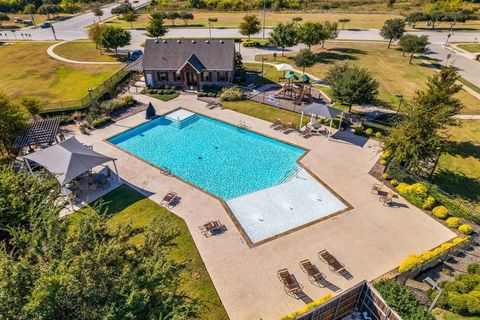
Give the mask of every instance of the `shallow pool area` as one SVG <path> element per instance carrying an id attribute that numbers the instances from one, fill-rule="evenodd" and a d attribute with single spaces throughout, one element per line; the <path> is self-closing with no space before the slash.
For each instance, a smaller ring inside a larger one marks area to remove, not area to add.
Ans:
<path id="1" fill-rule="evenodd" d="M 297 163 L 298 159 L 304 155 L 304 149 L 207 117 L 183 109 L 179 109 L 108 139 L 109 142 L 155 166 L 167 171 L 185 181 L 225 201 L 251 243 L 262 241 L 345 209 L 346 205 Z"/>

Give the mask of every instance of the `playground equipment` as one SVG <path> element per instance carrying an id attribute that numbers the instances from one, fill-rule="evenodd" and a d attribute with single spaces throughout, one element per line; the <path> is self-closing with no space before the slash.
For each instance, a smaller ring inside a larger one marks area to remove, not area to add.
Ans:
<path id="1" fill-rule="evenodd" d="M 307 83 L 289 81 L 283 84 L 281 90 L 274 95 L 281 98 L 293 100 L 295 104 L 300 104 L 302 100 L 312 101 L 312 88 L 311 84 Z"/>

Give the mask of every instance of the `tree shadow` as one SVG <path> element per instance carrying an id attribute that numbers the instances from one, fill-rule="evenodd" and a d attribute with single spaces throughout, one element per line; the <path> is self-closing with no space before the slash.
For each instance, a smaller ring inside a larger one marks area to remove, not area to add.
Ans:
<path id="1" fill-rule="evenodd" d="M 460 173 L 454 172 L 450 170 L 444 169 L 440 169 L 435 173 L 433 181 L 443 190 L 451 195 L 460 197 L 464 199 L 476 202 L 480 202 L 480 180 L 470 177 L 464 175 Z"/>
<path id="2" fill-rule="evenodd" d="M 449 154 L 453 156 L 459 156 L 463 158 L 469 158 L 471 157 L 476 159 L 480 159 L 480 146 L 477 144 L 475 144 L 470 141 L 449 141 L 446 149 Z"/>
<path id="3" fill-rule="evenodd" d="M 366 52 L 362 50 L 350 48 L 341 48 L 335 47 L 321 52 L 315 53 L 315 59 L 317 63 L 330 64 L 339 61 L 353 61 L 359 59 L 354 55 L 366 54 Z"/>

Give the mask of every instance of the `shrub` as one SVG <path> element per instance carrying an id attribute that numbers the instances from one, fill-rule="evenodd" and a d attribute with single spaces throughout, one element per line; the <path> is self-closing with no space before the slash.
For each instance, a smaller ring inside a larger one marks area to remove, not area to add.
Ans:
<path id="1" fill-rule="evenodd" d="M 435 204 L 436 203 L 436 199 L 434 197 L 430 196 L 428 196 L 425 200 L 422 205 L 422 208 L 425 210 L 431 210 Z"/>
<path id="2" fill-rule="evenodd" d="M 394 179 L 393 178 L 390 182 L 392 186 L 397 186 L 399 184 L 398 181 L 399 180 Z"/>
<path id="3" fill-rule="evenodd" d="M 459 226 L 458 229 L 461 233 L 468 235 L 470 235 L 474 233 L 474 230 L 472 226 L 468 224 L 463 224 Z"/>
<path id="4" fill-rule="evenodd" d="M 381 139 L 383 136 L 384 135 L 380 132 L 377 132 L 376 131 L 375 136 L 377 139 Z"/>
<path id="5" fill-rule="evenodd" d="M 440 219 L 445 219 L 449 217 L 449 211 L 446 207 L 442 206 L 436 206 L 432 211 L 433 215 Z"/>
<path id="6" fill-rule="evenodd" d="M 371 128 L 369 128 L 365 130 L 365 134 L 368 138 L 369 137 L 373 134 L 373 129 Z"/>
<path id="7" fill-rule="evenodd" d="M 385 159 L 381 159 L 379 162 L 380 165 L 385 165 L 386 164 L 386 160 Z"/>
<path id="8" fill-rule="evenodd" d="M 390 152 L 387 150 L 383 150 L 380 156 L 382 159 L 388 159 L 386 158 L 390 157 Z"/>
<path id="9" fill-rule="evenodd" d="M 224 88 L 221 93 L 220 96 L 220 100 L 223 101 L 235 101 L 242 100 L 243 98 L 243 93 L 239 87 L 232 87 L 230 88 Z"/>
<path id="10" fill-rule="evenodd" d="M 389 177 L 388 173 L 383 173 L 382 175 L 383 179 L 388 179 Z"/>
<path id="11" fill-rule="evenodd" d="M 111 117 L 107 116 L 106 116 L 94 120 L 91 124 L 91 125 L 93 128 L 97 128 L 104 125 L 112 120 Z"/>
<path id="12" fill-rule="evenodd" d="M 289 314 L 281 318 L 281 320 L 292 320 L 297 318 L 298 316 L 308 312 L 331 299 L 333 296 L 330 294 L 328 294 L 315 301 L 309 303 L 302 308 L 292 312 Z"/>
<path id="13" fill-rule="evenodd" d="M 410 185 L 406 183 L 401 183 L 397 186 L 396 191 L 397 189 L 398 193 L 405 197 L 408 200 L 418 207 L 422 207 L 423 204 L 427 195 L 427 190 L 428 190 L 425 184 L 421 183 L 417 183 Z"/>
<path id="14" fill-rule="evenodd" d="M 131 95 L 126 95 L 121 98 L 126 104 L 130 106 L 135 104 L 137 102 L 135 98 Z"/>
<path id="15" fill-rule="evenodd" d="M 364 127 L 360 125 L 354 128 L 354 133 L 357 135 L 361 135 L 363 134 L 364 128 Z"/>
<path id="16" fill-rule="evenodd" d="M 261 45 L 259 41 L 253 40 L 244 40 L 242 45 L 245 47 L 259 47 Z"/>
<path id="17" fill-rule="evenodd" d="M 452 228 L 457 228 L 461 225 L 460 218 L 455 217 L 451 217 L 447 219 L 446 220 L 445 224 L 446 222 L 447 227 Z"/>

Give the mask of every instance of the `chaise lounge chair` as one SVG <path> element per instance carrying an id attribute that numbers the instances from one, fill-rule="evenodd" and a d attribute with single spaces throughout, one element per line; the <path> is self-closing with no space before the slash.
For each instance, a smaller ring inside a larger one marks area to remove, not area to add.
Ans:
<path id="1" fill-rule="evenodd" d="M 277 119 L 269 126 L 273 129 L 276 130 L 282 130 L 284 129 L 283 124 L 282 124 L 280 119 L 279 118 L 275 118 Z"/>
<path id="2" fill-rule="evenodd" d="M 171 209 L 172 208 L 179 203 L 179 198 L 175 192 L 169 192 L 163 199 L 161 203 L 164 206 Z"/>
<path id="3" fill-rule="evenodd" d="M 310 282 L 315 283 L 320 283 L 325 281 L 325 277 L 318 269 L 318 268 L 307 259 L 305 260 L 300 261 L 300 266 L 302 270 L 303 271 L 308 275 Z"/>
<path id="4" fill-rule="evenodd" d="M 328 264 L 331 271 L 337 273 L 342 273 L 346 271 L 343 265 L 332 255 L 326 250 L 323 250 L 318 253 L 320 260 Z"/>
<path id="5" fill-rule="evenodd" d="M 379 184 L 373 184 L 371 189 L 371 193 L 377 192 L 376 193 L 378 194 L 380 192 L 384 185 L 384 182 L 383 182 Z"/>
<path id="6" fill-rule="evenodd" d="M 388 205 L 390 206 L 393 202 L 393 197 L 394 195 L 392 191 L 389 191 L 387 195 L 385 196 L 380 197 L 379 201 L 383 202 L 383 205 Z"/>
<path id="7" fill-rule="evenodd" d="M 215 221 L 211 221 L 199 227 L 203 235 L 208 238 L 209 237 L 214 235 L 218 232 L 220 232 L 224 230 L 225 228 L 220 222 L 219 220 Z"/>
<path id="8" fill-rule="evenodd" d="M 294 131 L 294 127 L 292 123 L 291 122 L 287 122 L 287 124 L 284 129 L 283 132 L 285 134 L 287 134 L 293 131 Z"/>
<path id="9" fill-rule="evenodd" d="M 291 275 L 287 269 L 282 269 L 277 271 L 277 274 L 280 280 L 284 285 L 284 287 L 285 291 L 288 295 L 293 296 L 296 298 L 303 295 L 303 293 L 302 289 L 300 285 L 292 274 Z"/>

